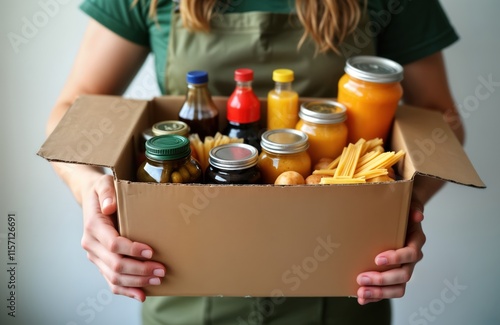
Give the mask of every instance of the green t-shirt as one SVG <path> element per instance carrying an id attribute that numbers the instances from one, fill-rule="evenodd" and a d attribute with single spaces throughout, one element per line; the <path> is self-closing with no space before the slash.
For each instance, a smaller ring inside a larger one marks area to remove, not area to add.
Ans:
<path id="1" fill-rule="evenodd" d="M 417 60 L 441 50 L 456 41 L 458 37 L 445 14 L 439 2 L 435 0 L 421 0 L 417 1 L 407 0 L 368 0 L 367 9 L 371 22 L 359 28 L 359 37 L 370 37 L 375 40 L 377 55 L 394 60 L 403 65 Z M 128 40 L 143 46 L 150 48 L 155 57 L 155 68 L 160 89 L 165 93 L 165 67 L 167 59 L 167 51 L 173 7 L 177 3 L 167 0 L 159 0 L 157 15 L 157 22 L 148 17 L 150 0 L 140 0 L 136 7 L 131 7 L 132 0 L 84 0 L 80 8 L 94 19 L 117 34 Z M 247 0 L 223 0 L 217 7 L 217 12 L 225 14 L 255 11 L 282 13 L 288 13 L 294 10 L 294 0 L 251 1 Z M 346 49 L 343 54 L 348 56 L 357 54 Z"/>

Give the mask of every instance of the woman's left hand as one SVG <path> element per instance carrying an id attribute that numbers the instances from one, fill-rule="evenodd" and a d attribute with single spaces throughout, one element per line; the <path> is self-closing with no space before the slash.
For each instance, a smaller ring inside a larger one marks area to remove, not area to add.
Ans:
<path id="1" fill-rule="evenodd" d="M 414 202 L 410 209 L 409 221 L 407 229 L 406 246 L 400 249 L 386 251 L 376 256 L 375 263 L 380 266 L 400 265 L 399 267 L 383 272 L 370 271 L 359 274 L 357 278 L 357 282 L 360 286 L 357 292 L 358 299 L 358 303 L 362 305 L 372 302 L 376 302 L 385 299 L 402 297 L 405 293 L 406 285 L 412 275 L 416 263 L 423 258 L 422 248 L 426 240 L 421 224 L 423 217 L 423 205 L 419 203 Z"/>

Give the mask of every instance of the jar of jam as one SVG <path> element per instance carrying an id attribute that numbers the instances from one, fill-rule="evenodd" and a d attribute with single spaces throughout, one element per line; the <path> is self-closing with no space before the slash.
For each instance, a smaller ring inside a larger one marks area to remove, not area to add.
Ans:
<path id="1" fill-rule="evenodd" d="M 311 158 L 313 167 L 322 158 L 329 158 L 336 159 L 342 152 L 347 143 L 348 130 L 344 122 L 346 119 L 346 107 L 338 102 L 328 100 L 323 101 L 315 101 L 307 102 L 302 104 L 299 113 L 300 119 L 295 128 L 302 131 L 307 134 L 309 143 L 308 152 Z"/>
<path id="2" fill-rule="evenodd" d="M 347 107 L 347 118 L 346 123 L 349 131 L 348 142 L 354 143 L 361 138 L 368 140 L 378 137 L 386 140 L 397 108 L 402 97 L 403 91 L 400 82 L 403 78 L 403 67 L 397 63 L 391 60 L 379 57 L 371 56 L 355 56 L 347 60 L 345 68 L 345 73 L 339 81 L 338 88 L 338 101 Z"/>
<path id="3" fill-rule="evenodd" d="M 298 130 L 285 128 L 265 131 L 261 138 L 261 145 L 262 151 L 259 157 L 258 165 L 261 171 L 263 183 L 268 184 L 273 184 L 278 176 L 285 171 L 295 171 L 299 173 L 305 178 L 311 174 L 311 159 L 307 151 L 309 146 L 308 137 L 304 132 Z"/>
<path id="4" fill-rule="evenodd" d="M 205 182 L 211 184 L 261 184 L 261 175 L 259 167 L 257 166 L 258 158 L 258 150 L 252 145 L 241 143 L 229 143 L 231 144 L 222 145 L 212 148 L 209 153 L 209 165 L 205 173 Z"/>
<path id="5" fill-rule="evenodd" d="M 185 137 L 177 135 L 159 135 L 147 140 L 145 145 L 146 149 L 145 155 L 146 159 L 137 170 L 137 180 L 141 182 L 168 183 L 198 183 L 202 181 L 202 171 L 197 160 L 191 157 L 190 141 Z"/>

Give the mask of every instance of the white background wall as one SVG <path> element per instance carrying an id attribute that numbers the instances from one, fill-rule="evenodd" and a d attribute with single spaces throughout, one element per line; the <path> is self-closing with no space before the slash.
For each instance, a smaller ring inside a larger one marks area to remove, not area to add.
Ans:
<path id="1" fill-rule="evenodd" d="M 80 247 L 82 228 L 80 208 L 46 161 L 35 155 L 44 138 L 45 122 L 69 71 L 88 19 L 77 8 L 80 1 L 60 0 L 3 1 L 0 13 L 0 110 L 0 153 L 0 324 L 124 324 L 139 324 L 140 303 L 130 299 L 112 295 L 100 274 Z M 466 151 L 489 188 L 484 190 L 449 184 L 427 206 L 424 227 L 428 240 L 424 249 L 425 259 L 418 264 L 405 297 L 394 301 L 395 324 L 500 324 L 499 298 L 500 240 L 500 175 L 498 171 L 500 128 L 500 67 L 499 60 L 500 2 L 496 0 L 482 0 L 474 2 L 463 0 L 441 0 L 462 39 L 445 51 L 451 86 L 457 104 L 461 108 L 467 133 Z M 10 212 L 16 214 L 16 268 L 16 318 L 8 317 L 8 312 L 7 217 Z M 157 94 L 152 70 L 149 63 L 128 91 L 129 96 L 147 98 Z M 476 89 L 481 83 L 481 78 L 490 78 L 495 82 L 484 96 L 477 96 Z M 15 34 L 25 39 L 14 46 L 11 39 Z M 54 3 L 58 5 L 45 10 L 41 3 Z M 442 294 L 452 283 L 456 289 Z"/>

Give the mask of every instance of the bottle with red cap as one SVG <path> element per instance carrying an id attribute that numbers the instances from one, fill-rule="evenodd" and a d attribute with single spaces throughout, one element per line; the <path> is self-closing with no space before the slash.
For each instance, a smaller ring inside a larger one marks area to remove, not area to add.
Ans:
<path id="1" fill-rule="evenodd" d="M 234 76 L 236 83 L 235 89 L 227 101 L 227 118 L 228 124 L 224 131 L 225 134 L 231 137 L 243 138 L 245 143 L 249 144 L 256 147 L 260 153 L 260 137 L 261 133 L 260 122 L 260 101 L 252 89 L 253 73 L 252 69 L 236 69 Z"/>

